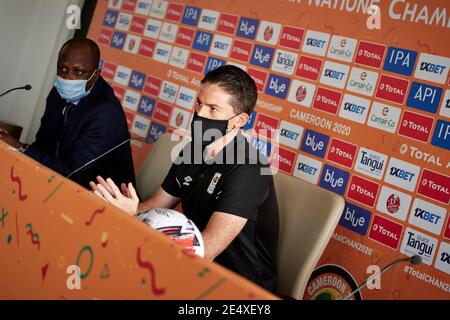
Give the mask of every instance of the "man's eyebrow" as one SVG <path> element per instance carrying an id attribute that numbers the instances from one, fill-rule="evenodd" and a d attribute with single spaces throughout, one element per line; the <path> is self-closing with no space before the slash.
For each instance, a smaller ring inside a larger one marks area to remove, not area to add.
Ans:
<path id="1" fill-rule="evenodd" d="M 222 107 L 218 105 L 214 104 L 210 104 L 202 103 L 202 102 L 197 96 L 197 101 L 198 103 L 206 105 L 212 107 L 222 110 Z"/>

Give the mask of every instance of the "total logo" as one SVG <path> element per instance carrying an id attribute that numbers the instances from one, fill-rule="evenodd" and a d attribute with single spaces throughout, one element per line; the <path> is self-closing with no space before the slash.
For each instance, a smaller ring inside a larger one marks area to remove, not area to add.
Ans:
<path id="1" fill-rule="evenodd" d="M 140 102 L 141 95 L 138 93 L 130 90 L 126 90 L 125 95 L 123 101 L 123 106 L 133 111 L 137 111 L 139 100 Z"/>
<path id="2" fill-rule="evenodd" d="M 355 167 L 355 171 L 359 172 L 368 176 L 376 179 L 381 180 L 385 170 L 387 162 L 388 157 L 384 154 L 362 147 L 360 147 Z"/>
<path id="3" fill-rule="evenodd" d="M 265 92 L 267 94 L 281 99 L 285 99 L 287 95 L 290 82 L 290 80 L 291 79 L 280 76 L 274 74 L 270 74 L 269 77 Z"/>
<path id="4" fill-rule="evenodd" d="M 328 45 L 330 38 L 330 34 L 326 33 L 319 32 L 311 30 L 308 30 L 305 35 L 305 39 L 302 50 L 303 52 L 321 56 L 325 56 Z"/>
<path id="5" fill-rule="evenodd" d="M 296 75 L 303 78 L 315 81 L 318 79 L 320 72 L 322 64 L 322 60 L 312 58 L 305 56 L 301 56 L 299 59 L 299 63 L 297 68 Z"/>
<path id="6" fill-rule="evenodd" d="M 168 123 L 172 113 L 172 107 L 171 107 L 168 105 L 158 102 L 154 113 L 154 118 L 161 121 L 165 123 Z"/>
<path id="7" fill-rule="evenodd" d="M 231 56 L 232 58 L 240 61 L 247 62 L 251 54 L 252 50 L 252 45 L 251 43 L 239 40 L 235 40 L 231 51 Z"/>
<path id="8" fill-rule="evenodd" d="M 219 20 L 219 14 L 221 14 L 217 11 L 210 10 L 206 9 L 203 9 L 201 14 L 199 24 L 198 22 L 198 27 L 201 28 L 212 31 L 215 31 Z"/>
<path id="9" fill-rule="evenodd" d="M 376 94 L 376 97 L 386 100 L 394 102 L 402 105 L 406 95 L 406 91 L 409 83 L 409 81 L 402 79 L 389 76 L 385 75 L 382 75 L 380 80 Z"/>
<path id="10" fill-rule="evenodd" d="M 243 17 L 241 17 L 239 22 L 238 29 L 236 35 L 239 37 L 245 38 L 253 40 L 255 38 L 259 23 L 259 21 L 260 20 Z"/>
<path id="11" fill-rule="evenodd" d="M 102 77 L 108 80 L 113 80 L 116 73 L 117 65 L 111 63 L 105 62 L 104 63 L 101 69 L 102 70 L 101 73 Z"/>
<path id="12" fill-rule="evenodd" d="M 370 102 L 368 99 L 361 98 L 350 94 L 344 94 L 341 104 L 339 112 L 339 116 L 346 119 L 359 123 L 364 124 L 366 121 L 369 110 Z"/>
<path id="13" fill-rule="evenodd" d="M 423 142 L 428 142 L 431 133 L 434 120 L 433 118 L 424 116 L 423 115 L 407 111 L 404 111 L 400 124 L 401 123 L 399 130 L 399 134 Z"/>
<path id="14" fill-rule="evenodd" d="M 322 166 L 322 162 L 318 160 L 311 158 L 301 154 L 299 154 L 295 165 L 293 175 L 296 177 L 313 184 L 317 184 Z"/>
<path id="15" fill-rule="evenodd" d="M 328 160 L 344 166 L 348 168 L 352 168 L 353 164 L 357 150 L 357 146 L 335 138 L 332 138 L 329 149 L 327 157 Z"/>
<path id="16" fill-rule="evenodd" d="M 371 216 L 371 212 L 346 201 L 342 215 L 338 224 L 346 228 L 363 236 L 365 236 L 367 232 L 368 227 L 370 223 Z"/>
<path id="17" fill-rule="evenodd" d="M 250 69 L 249 67 L 247 72 L 252 78 L 255 82 L 257 89 L 258 92 L 263 92 L 265 84 L 267 79 L 268 73 L 263 71 L 251 68 Z"/>
<path id="18" fill-rule="evenodd" d="M 374 92 L 375 88 L 378 77 L 378 73 L 371 71 L 363 69 L 357 68 L 352 68 L 347 85 L 347 90 L 353 92 L 367 96 L 373 97 Z"/>
<path id="19" fill-rule="evenodd" d="M 353 175 L 351 179 L 349 189 L 347 193 L 347 197 L 367 206 L 372 207 L 374 206 L 377 195 L 379 190 L 379 186 L 378 184 L 363 178 L 356 175 Z"/>
<path id="20" fill-rule="evenodd" d="M 175 103 L 176 96 L 178 89 L 178 85 L 175 84 L 167 81 L 163 81 L 159 98 L 163 100 L 171 103 Z"/>
<path id="21" fill-rule="evenodd" d="M 384 70 L 400 74 L 402 75 L 411 76 L 412 72 L 414 68 L 417 57 L 417 52 L 399 48 L 393 47 L 389 47 L 386 59 L 383 68 Z"/>
<path id="22" fill-rule="evenodd" d="M 327 164 L 325 164 L 321 177 L 319 184 L 322 187 L 338 194 L 343 195 L 345 192 L 349 177 L 349 172 L 334 167 Z"/>
<path id="23" fill-rule="evenodd" d="M 333 114 L 336 114 L 340 102 L 341 94 L 340 92 L 331 90 L 321 87 L 319 87 L 316 93 L 316 96 L 313 104 L 313 108 Z"/>
<path id="24" fill-rule="evenodd" d="M 283 27 L 280 38 L 279 45 L 285 47 L 290 48 L 295 50 L 299 50 L 300 48 L 304 33 L 303 29 L 287 26 L 283 26 Z"/>
<path id="25" fill-rule="evenodd" d="M 290 174 L 292 171 L 295 159 L 295 153 L 282 148 L 275 147 L 272 154 L 271 161 L 271 166 L 275 167 L 284 172 Z"/>
<path id="26" fill-rule="evenodd" d="M 381 212 L 385 214 L 405 222 L 411 202 L 412 197 L 408 194 L 399 191 L 391 188 L 387 186 L 383 186 L 380 191 L 380 195 L 377 202 L 376 209 Z"/>
<path id="27" fill-rule="evenodd" d="M 374 101 L 369 115 L 367 125 L 388 132 L 395 133 L 397 128 L 401 112 L 400 108 L 395 107 Z"/>
<path id="28" fill-rule="evenodd" d="M 442 93 L 442 88 L 437 87 L 416 82 L 413 82 L 408 96 L 407 102 L 407 106 L 409 106 L 421 110 L 432 113 L 436 113 Z"/>
<path id="29" fill-rule="evenodd" d="M 187 28 L 183 27 L 179 27 L 179 30 L 175 42 L 180 45 L 186 46 L 187 47 L 191 47 L 192 44 L 194 39 L 194 30 Z"/>
<path id="30" fill-rule="evenodd" d="M 218 31 L 225 33 L 231 34 L 232 36 L 235 32 L 237 27 L 238 20 L 238 16 L 231 15 L 222 13 L 219 20 L 218 27 Z"/>
<path id="31" fill-rule="evenodd" d="M 395 158 L 391 157 L 389 163 L 384 180 L 392 185 L 396 186 L 411 192 L 414 191 L 418 178 L 420 171 L 420 167 L 406 162 Z"/>
<path id="32" fill-rule="evenodd" d="M 112 41 L 113 33 L 111 30 L 105 29 L 101 28 L 103 29 L 100 29 L 100 33 L 98 39 L 98 43 L 101 44 L 108 46 L 110 46 Z"/>
<path id="33" fill-rule="evenodd" d="M 342 89 L 344 88 L 346 83 L 349 70 L 349 66 L 329 61 L 326 61 L 323 68 L 322 73 L 320 80 L 321 83 L 326 84 L 330 86 Z"/>
<path id="34" fill-rule="evenodd" d="M 250 61 L 251 64 L 259 66 L 265 68 L 270 68 L 270 67 L 274 53 L 274 49 L 273 48 L 257 45 L 255 45 Z"/>
<path id="35" fill-rule="evenodd" d="M 301 150 L 305 152 L 321 158 L 325 156 L 326 151 L 329 140 L 329 136 L 320 133 L 309 129 L 308 128 L 305 132 L 301 146 Z"/>
<path id="36" fill-rule="evenodd" d="M 120 102 L 124 102 L 123 101 L 125 94 L 125 89 L 121 87 L 117 86 L 113 84 L 112 87 L 115 95 Z"/>
<path id="37" fill-rule="evenodd" d="M 156 44 L 155 51 L 153 56 L 153 60 L 163 63 L 167 64 L 169 60 L 171 51 L 172 50 L 172 46 L 169 45 L 161 42 L 159 42 Z"/>
<path id="38" fill-rule="evenodd" d="M 424 168 L 421 178 L 417 193 L 445 204 L 448 204 L 450 199 L 450 177 Z"/>
<path id="39" fill-rule="evenodd" d="M 156 42 L 146 39 L 142 39 L 138 54 L 146 57 L 147 58 L 152 58 L 154 54 L 156 45 Z"/>
<path id="40" fill-rule="evenodd" d="M 400 252 L 408 256 L 419 255 L 422 257 L 422 261 L 427 265 L 431 265 L 436 252 L 437 244 L 437 240 L 425 234 L 415 230 L 411 228 L 406 228 L 401 248 L 400 247 Z"/>
<path id="41" fill-rule="evenodd" d="M 369 238 L 370 238 L 392 249 L 396 250 L 398 247 L 403 229 L 402 225 L 390 220 L 378 215 L 374 215 L 374 217 L 371 228 L 370 227 Z"/>
<path id="42" fill-rule="evenodd" d="M 445 221 L 446 209 L 442 207 L 437 206 L 422 199 L 416 198 L 411 209 L 409 223 L 437 235 L 440 235 Z"/>
<path id="43" fill-rule="evenodd" d="M 149 129 L 150 124 L 150 120 L 139 115 L 136 115 L 133 122 L 132 129 L 131 131 L 135 134 L 142 137 L 146 137 Z"/>
<path id="44" fill-rule="evenodd" d="M 136 33 L 141 34 L 144 32 L 146 24 L 146 19 L 142 17 L 134 16 L 131 23 L 130 30 L 131 31 Z"/>
<path id="45" fill-rule="evenodd" d="M 357 40 L 349 38 L 341 37 L 342 36 L 333 35 L 331 39 L 330 46 L 328 50 L 327 56 L 334 59 L 346 62 L 351 62 L 355 53 L 357 42 Z"/>
<path id="46" fill-rule="evenodd" d="M 450 274 L 450 246 L 449 244 L 445 242 L 441 242 L 441 244 L 439 250 L 437 254 L 435 265 L 435 268 L 448 274 Z"/>
<path id="47" fill-rule="evenodd" d="M 122 66 L 118 65 L 120 66 L 117 66 L 116 73 L 114 78 L 114 82 L 124 86 L 127 86 L 128 83 L 131 75 L 132 70 L 129 68 Z"/>
<path id="48" fill-rule="evenodd" d="M 213 41 L 212 47 L 210 52 L 219 56 L 224 57 L 228 57 L 230 53 L 232 41 L 231 37 L 227 37 L 219 35 L 215 35 Z"/>
<path id="49" fill-rule="evenodd" d="M 418 148 L 411 145 L 409 146 L 406 144 L 402 144 L 399 149 L 399 150 L 401 154 L 407 154 L 408 150 L 409 152 L 409 156 L 414 159 L 423 161 L 427 164 L 431 164 L 440 167 L 444 166 L 442 165 L 440 157 L 423 151 Z"/>
<path id="50" fill-rule="evenodd" d="M 293 79 L 287 100 L 298 105 L 306 107 L 310 107 L 314 96 L 315 90 L 315 85 L 304 81 L 294 80 Z"/>
<path id="51" fill-rule="evenodd" d="M 112 48 L 121 49 L 124 47 L 126 36 L 126 34 L 121 32 L 114 32 L 114 34 L 112 36 L 111 42 L 111 46 Z"/>
<path id="52" fill-rule="evenodd" d="M 181 20 L 183 13 L 183 6 L 178 4 L 173 3 L 169 3 L 166 14 L 165 18 L 166 20 L 170 20 L 175 22 L 179 22 Z"/>
<path id="53" fill-rule="evenodd" d="M 443 84 L 446 82 L 450 65 L 450 58 L 433 55 L 425 53 L 421 53 L 418 62 L 414 75 L 415 78 L 421 79 L 436 83 Z"/>
<path id="54" fill-rule="evenodd" d="M 130 11 L 134 11 L 135 9 L 136 4 L 136 0 L 123 0 L 122 9 L 125 10 Z"/>
<path id="55" fill-rule="evenodd" d="M 294 71 L 298 57 L 298 55 L 294 53 L 287 51 L 279 49 L 277 49 L 275 55 L 274 61 L 271 69 L 285 74 L 292 75 Z"/>
<path id="56" fill-rule="evenodd" d="M 160 79 L 150 76 L 148 76 L 145 82 L 144 87 L 144 92 L 146 92 L 146 93 L 156 97 L 159 93 L 162 81 Z"/>
<path id="57" fill-rule="evenodd" d="M 438 120 L 436 124 L 431 143 L 433 145 L 443 149 L 450 150 L 450 122 L 442 120 Z M 447 169 L 449 167 L 448 163 L 447 165 Z"/>
<path id="58" fill-rule="evenodd" d="M 280 123 L 279 132 L 279 143 L 290 147 L 294 149 L 298 149 L 300 142 L 301 136 L 303 132 L 304 128 L 302 127 L 286 121 L 282 120 Z"/>
<path id="59" fill-rule="evenodd" d="M 259 113 L 256 119 L 255 130 L 258 135 L 271 139 L 274 137 L 275 130 L 277 129 L 279 121 L 278 119 L 270 117 L 266 115 Z"/>
<path id="60" fill-rule="evenodd" d="M 202 73 L 205 67 L 206 61 L 207 56 L 193 52 L 191 52 L 188 61 L 187 65 L 187 69 L 195 72 Z"/>
<path id="61" fill-rule="evenodd" d="M 372 43 L 364 41 L 360 41 L 359 44 L 355 60 L 355 63 L 364 65 L 376 68 L 379 68 L 381 65 L 386 47 L 382 45 Z"/>
<path id="62" fill-rule="evenodd" d="M 281 31 L 281 25 L 276 23 L 264 21 L 261 21 L 258 33 L 256 37 L 256 40 L 263 43 L 274 45 L 276 45 Z"/>

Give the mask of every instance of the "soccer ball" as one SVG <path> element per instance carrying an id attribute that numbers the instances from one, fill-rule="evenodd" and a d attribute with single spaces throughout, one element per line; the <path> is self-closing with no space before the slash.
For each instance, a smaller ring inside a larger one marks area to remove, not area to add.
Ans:
<path id="1" fill-rule="evenodd" d="M 204 245 L 201 233 L 192 221 L 180 212 L 171 209 L 159 208 L 149 210 L 137 216 L 139 219 L 154 229 L 164 234 L 169 236 L 188 251 L 194 252 L 197 256 L 204 257 Z"/>

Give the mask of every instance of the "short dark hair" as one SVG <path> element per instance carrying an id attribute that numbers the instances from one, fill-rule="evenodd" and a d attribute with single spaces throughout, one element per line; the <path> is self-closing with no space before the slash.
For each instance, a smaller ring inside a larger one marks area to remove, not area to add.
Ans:
<path id="1" fill-rule="evenodd" d="M 257 99 L 257 88 L 255 82 L 245 71 L 238 67 L 233 65 L 224 65 L 207 73 L 201 82 L 202 85 L 206 83 L 211 84 L 215 84 L 224 89 L 227 93 L 231 95 L 231 99 L 230 103 L 234 108 L 237 114 L 244 112 L 250 116 L 255 107 Z"/>
<path id="2" fill-rule="evenodd" d="M 78 38 L 74 38 L 70 39 L 63 44 L 58 54 L 58 56 L 60 55 L 64 48 L 68 47 L 75 47 L 73 48 L 82 47 L 88 47 L 90 51 L 92 60 L 92 67 L 95 69 L 99 69 L 100 55 L 100 50 L 97 44 L 93 40 L 86 38 L 80 37 L 76 37 Z"/>

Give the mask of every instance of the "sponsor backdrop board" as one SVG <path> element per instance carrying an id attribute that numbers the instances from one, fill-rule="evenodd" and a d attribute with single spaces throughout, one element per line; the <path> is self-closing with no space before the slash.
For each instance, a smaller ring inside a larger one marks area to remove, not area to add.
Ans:
<path id="1" fill-rule="evenodd" d="M 208 1 L 113 0 L 98 2 L 89 32 L 90 37 L 99 43 L 102 53 L 102 75 L 111 83 L 125 110 L 132 134 L 157 139 L 161 133 L 188 129 L 200 81 L 205 73 L 224 64 L 234 64 L 245 69 L 255 80 L 260 94 L 256 109 L 246 129 L 252 145 L 273 159 L 281 173 L 291 175 L 345 196 L 346 205 L 338 226 L 310 281 L 304 298 L 340 298 L 365 279 L 367 265 L 378 265 L 382 267 L 394 259 L 419 253 L 425 262 L 419 266 L 398 265 L 383 276 L 380 289 L 364 289 L 357 298 L 376 299 L 450 298 L 450 226 L 448 210 L 450 195 L 450 51 L 449 47 L 450 5 L 448 1 L 394 0 L 388 1 L 344 0 L 334 1 L 310 0 Z M 369 2 L 379 5 L 381 29 L 368 29 L 366 22 L 370 17 L 367 11 Z M 134 143 L 133 148 L 136 168 L 140 166 L 150 149 L 149 145 Z M 271 134 L 271 130 L 278 130 L 279 136 Z"/>

